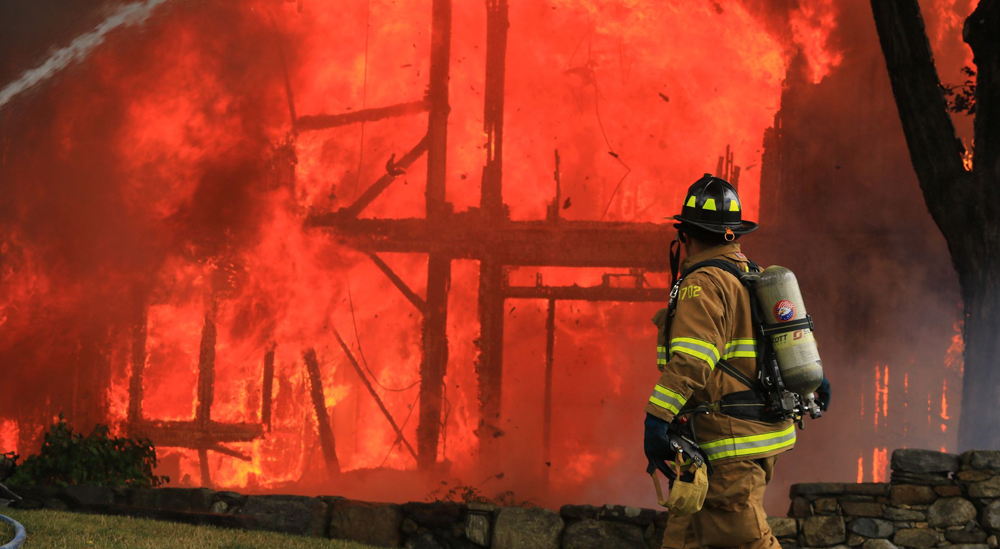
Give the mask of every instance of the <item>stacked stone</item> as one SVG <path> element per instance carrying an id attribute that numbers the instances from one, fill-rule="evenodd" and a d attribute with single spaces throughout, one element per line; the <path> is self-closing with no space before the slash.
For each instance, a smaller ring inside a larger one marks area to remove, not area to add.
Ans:
<path id="1" fill-rule="evenodd" d="M 792 504 L 789 513 L 790 519 L 771 519 L 771 526 L 783 547 L 827 547 L 845 545 L 857 547 L 864 545 L 866 549 L 882 549 L 878 543 L 864 544 L 871 540 L 882 540 L 893 535 L 892 523 L 884 519 L 884 513 L 889 501 L 889 485 L 884 483 L 813 483 L 793 485 L 791 491 Z"/>
<path id="2" fill-rule="evenodd" d="M 781 525 L 783 547 L 817 548 L 822 547 L 860 547 L 870 549 L 953 547 L 957 549 L 997 549 L 1000 530 L 1000 452 L 971 451 L 961 456 L 925 450 L 896 450 L 891 459 L 892 476 L 890 484 L 801 484 L 792 486 L 790 516 L 796 520 L 795 524 L 778 521 L 771 523 Z"/>

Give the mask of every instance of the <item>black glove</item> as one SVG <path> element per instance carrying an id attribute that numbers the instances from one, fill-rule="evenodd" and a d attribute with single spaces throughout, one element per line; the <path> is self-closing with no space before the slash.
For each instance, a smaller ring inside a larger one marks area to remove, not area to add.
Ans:
<path id="1" fill-rule="evenodd" d="M 674 456 L 669 440 L 670 423 L 654 415 L 647 413 L 645 421 L 644 444 L 644 451 L 648 461 L 647 473 L 651 474 L 657 469 L 667 477 L 672 482 L 676 475 L 666 462 L 666 458 Z"/>
<path id="2" fill-rule="evenodd" d="M 822 411 L 827 411 L 829 406 L 831 395 L 831 387 L 829 382 L 825 376 L 822 382 L 815 392 L 818 405 Z"/>

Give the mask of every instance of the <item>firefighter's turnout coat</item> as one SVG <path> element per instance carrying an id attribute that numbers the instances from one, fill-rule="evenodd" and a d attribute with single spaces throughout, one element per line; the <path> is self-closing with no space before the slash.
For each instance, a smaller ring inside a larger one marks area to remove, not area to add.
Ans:
<path id="1" fill-rule="evenodd" d="M 748 291 L 735 276 L 716 267 L 704 267 L 686 276 L 679 289 L 668 335 L 663 334 L 667 311 L 662 309 L 652 320 L 658 325 L 657 363 L 661 373 L 645 411 L 671 422 L 681 410 L 703 404 L 719 403 L 724 396 L 749 390 L 745 385 L 716 366 L 723 360 L 751 379 L 756 379 L 756 351 Z M 697 440 L 713 465 L 767 458 L 791 449 L 796 442 L 795 427 L 791 420 L 774 423 L 735 418 L 725 414 L 725 405 L 718 412 L 692 414 Z M 685 260 L 681 266 L 681 271 L 699 262 L 719 258 L 731 261 L 744 271 L 749 271 L 748 259 L 740 252 L 740 244 L 733 242 L 712 248 Z"/>

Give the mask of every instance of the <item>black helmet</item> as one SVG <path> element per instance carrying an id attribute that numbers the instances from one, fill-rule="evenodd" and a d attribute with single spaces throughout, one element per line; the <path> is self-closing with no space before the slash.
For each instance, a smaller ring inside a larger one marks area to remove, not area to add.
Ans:
<path id="1" fill-rule="evenodd" d="M 681 213 L 672 217 L 680 223 L 676 226 L 681 229 L 686 225 L 713 233 L 721 234 L 731 232 L 738 235 L 750 233 L 758 228 L 757 223 L 741 220 L 742 206 L 737 191 L 729 182 L 706 173 L 704 176 L 689 187 Z"/>

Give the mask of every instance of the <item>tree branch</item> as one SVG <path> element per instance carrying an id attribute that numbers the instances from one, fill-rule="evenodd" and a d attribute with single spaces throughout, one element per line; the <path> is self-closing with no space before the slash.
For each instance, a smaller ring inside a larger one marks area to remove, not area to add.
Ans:
<path id="1" fill-rule="evenodd" d="M 963 31 L 963 39 L 972 48 L 977 69 L 975 135 L 974 133 L 974 170 L 981 181 L 1000 181 L 1000 109 L 1000 31 L 1000 0 L 981 0 L 977 8 L 966 21 Z"/>
<path id="2" fill-rule="evenodd" d="M 872 9 L 900 118 L 914 167 L 929 210 L 942 231 L 947 231 L 949 224 L 946 219 L 956 214 L 968 190 L 962 183 L 969 180 L 962 161 L 964 149 L 957 137 L 947 109 L 917 0 L 871 0 Z"/>

